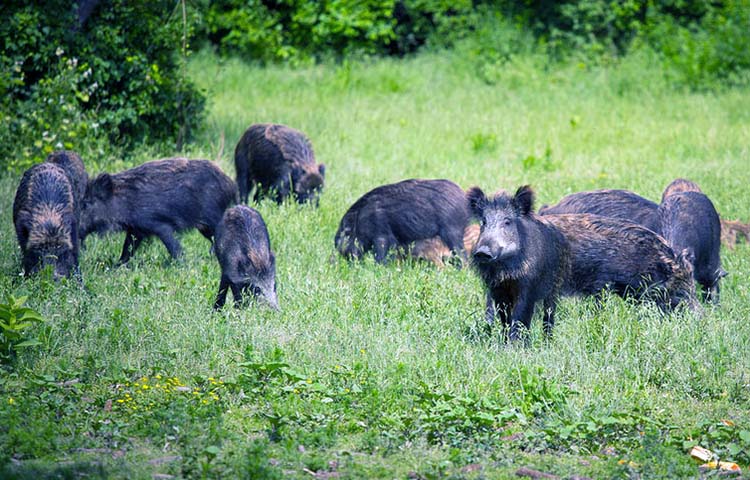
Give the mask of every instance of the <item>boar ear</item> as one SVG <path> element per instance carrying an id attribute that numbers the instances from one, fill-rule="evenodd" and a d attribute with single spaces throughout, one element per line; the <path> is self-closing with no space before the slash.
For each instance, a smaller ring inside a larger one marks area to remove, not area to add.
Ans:
<path id="1" fill-rule="evenodd" d="M 481 218 L 483 214 L 483 211 L 487 202 L 486 196 L 480 188 L 475 186 L 469 189 L 466 194 L 466 197 L 471 214 L 477 218 Z"/>
<path id="2" fill-rule="evenodd" d="M 519 211 L 521 215 L 527 215 L 533 211 L 534 196 L 535 196 L 534 192 L 529 185 L 525 185 L 518 188 L 513 199 L 513 203 L 515 204 Z"/>
<path id="3" fill-rule="evenodd" d="M 325 174 L 326 168 L 325 164 L 322 163 L 318 165 L 318 171 L 321 176 L 321 177 L 325 178 Z"/>
<path id="4" fill-rule="evenodd" d="M 106 201 L 113 195 L 113 184 L 111 176 L 106 173 L 104 173 L 95 178 L 89 185 L 91 195 L 98 200 Z"/>

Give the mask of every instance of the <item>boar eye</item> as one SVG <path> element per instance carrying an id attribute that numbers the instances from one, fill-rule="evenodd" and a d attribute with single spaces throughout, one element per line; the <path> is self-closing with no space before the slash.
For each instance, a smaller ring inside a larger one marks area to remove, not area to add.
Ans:
<path id="1" fill-rule="evenodd" d="M 507 226 L 511 224 L 511 220 L 509 218 L 505 218 L 504 221 L 504 225 L 506 225 Z"/>

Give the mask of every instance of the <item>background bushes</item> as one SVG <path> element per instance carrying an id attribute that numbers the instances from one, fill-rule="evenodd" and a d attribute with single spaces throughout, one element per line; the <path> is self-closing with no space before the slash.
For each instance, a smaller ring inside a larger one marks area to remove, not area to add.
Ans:
<path id="1" fill-rule="evenodd" d="M 0 156 L 7 159 L 10 169 L 19 169 L 38 161 L 55 148 L 88 148 L 95 158 L 127 148 L 138 142 L 168 142 L 179 149 L 201 123 L 204 98 L 186 77 L 184 70 L 187 41 L 198 19 L 196 10 L 186 8 L 184 18 L 180 2 L 157 0 L 67 1 L 36 2 L 25 0 L 5 5 L 0 30 L 0 105 L 5 116 L 0 126 Z M 77 4 L 90 7 L 78 9 Z"/>
<path id="2" fill-rule="evenodd" d="M 750 0 L 562 0 L 486 1 L 404 0 L 328 0 L 317 2 L 297 0 L 219 0 L 206 6 L 205 38 L 225 55 L 238 55 L 248 60 L 264 62 L 274 61 L 309 62 L 325 58 L 367 54 L 404 55 L 425 46 L 448 47 L 467 37 L 475 42 L 474 54 L 488 54 L 488 65 L 528 51 L 528 45 L 533 44 L 548 57 L 559 60 L 572 56 L 598 61 L 621 57 L 632 49 L 647 46 L 662 56 L 674 82 L 693 88 L 712 88 L 725 84 L 745 83 L 750 65 L 750 34 Z"/>
<path id="3" fill-rule="evenodd" d="M 23 0 L 5 5 L 0 27 L 0 154 L 9 170 L 18 170 L 40 160 L 55 148 L 75 148 L 91 162 L 109 162 L 144 142 L 171 154 L 180 150 L 202 124 L 205 99 L 186 76 L 184 68 L 191 40 L 228 56 L 238 56 L 250 62 L 303 64 L 371 55 L 405 55 L 423 48 L 457 48 L 458 55 L 465 55 L 473 72 L 489 84 L 529 69 L 543 71 L 549 62 L 572 59 L 585 65 L 615 62 L 637 50 L 649 50 L 645 57 L 657 56 L 670 85 L 698 90 L 748 84 L 750 74 L 750 0 L 520 0 L 322 0 L 314 3 L 303 0 L 114 0 L 106 2 L 95 0 L 37 2 Z"/>

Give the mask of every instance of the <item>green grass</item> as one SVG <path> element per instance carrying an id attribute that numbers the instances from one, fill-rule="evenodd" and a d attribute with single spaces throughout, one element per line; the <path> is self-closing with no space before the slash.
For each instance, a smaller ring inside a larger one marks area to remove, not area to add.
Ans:
<path id="1" fill-rule="evenodd" d="M 510 478 L 521 465 L 567 476 L 576 474 L 599 478 L 674 478 L 700 475 L 686 451 L 695 442 L 750 468 L 750 247 L 722 251 L 726 277 L 721 306 L 699 317 L 686 314 L 663 317 L 652 309 L 609 298 L 600 309 L 591 302 L 565 299 L 560 306 L 553 340 L 545 341 L 536 317 L 530 347 L 507 346 L 482 330 L 483 288 L 473 272 L 406 262 L 377 267 L 371 258 L 351 265 L 334 254 L 333 237 L 340 218 L 352 202 L 374 186 L 410 177 L 449 178 L 465 188 L 476 184 L 489 191 L 531 183 L 538 193 L 538 205 L 555 202 L 566 193 L 595 188 L 628 188 L 656 201 L 669 181 L 681 175 L 699 183 L 725 217 L 747 219 L 750 202 L 750 92 L 739 90 L 700 95 L 671 90 L 649 59 L 635 56 L 609 67 L 578 65 L 541 66 L 531 57 L 497 67 L 460 53 L 442 53 L 401 60 L 381 60 L 294 70 L 282 67 L 258 68 L 200 53 L 189 71 L 211 101 L 207 132 L 192 146 L 191 157 L 216 158 L 222 134 L 226 142 L 219 164 L 233 176 L 233 146 L 246 127 L 255 122 L 284 122 L 307 133 L 327 171 L 327 185 L 319 209 L 264 203 L 257 207 L 267 221 L 276 258 L 281 313 L 258 307 L 212 312 L 220 271 L 207 243 L 196 231 L 182 236 L 186 257 L 173 263 L 158 240 L 142 247 L 128 267 L 114 268 L 123 235 L 89 239 L 81 260 L 85 290 L 72 282 L 54 283 L 44 276 L 23 280 L 10 209 L 18 177 L 0 179 L 0 291 L 22 295 L 47 321 L 32 331 L 44 344 L 22 351 L 0 380 L 0 476 L 55 478 L 150 478 L 155 472 L 193 478 L 311 478 L 310 472 L 336 472 L 343 478 Z M 144 149 L 133 162 L 151 159 Z M 494 69 L 491 81 L 478 70 Z"/>

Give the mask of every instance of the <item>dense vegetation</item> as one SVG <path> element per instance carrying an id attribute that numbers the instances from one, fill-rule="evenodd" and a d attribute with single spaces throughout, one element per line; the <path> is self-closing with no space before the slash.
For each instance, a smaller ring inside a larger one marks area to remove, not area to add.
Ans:
<path id="1" fill-rule="evenodd" d="M 150 478 L 155 473 L 197 478 L 331 478 L 510 478 L 521 465 L 565 476 L 576 474 L 597 478 L 697 478 L 699 470 L 686 451 L 696 443 L 745 468 L 750 462 L 750 355 L 750 247 L 722 250 L 727 276 L 721 306 L 700 317 L 684 314 L 662 317 L 655 310 L 610 298 L 599 308 L 591 301 L 565 300 L 560 307 L 554 339 L 545 343 L 537 317 L 530 348 L 508 347 L 481 330 L 482 290 L 474 272 L 407 262 L 377 267 L 371 259 L 351 265 L 334 254 L 332 239 L 340 217 L 356 198 L 376 185 L 409 177 L 449 177 L 465 188 L 477 183 L 487 191 L 530 183 L 539 191 L 539 203 L 549 203 L 572 191 L 611 187 L 630 188 L 656 201 L 670 180 L 685 175 L 699 183 L 726 218 L 747 217 L 749 92 L 732 88 L 714 94 L 675 91 L 663 76 L 658 57 L 643 53 L 613 65 L 539 66 L 534 55 L 513 57 L 501 67 L 461 46 L 454 52 L 294 69 L 285 66 L 255 67 L 205 53 L 191 60 L 188 76 L 212 98 L 206 129 L 187 154 L 216 159 L 226 138 L 219 164 L 231 174 L 233 144 L 252 121 L 286 122 L 310 134 L 319 160 L 328 164 L 328 184 L 318 208 L 263 203 L 258 206 L 268 224 L 278 264 L 280 314 L 260 306 L 211 312 L 220 272 L 207 243 L 196 231 L 183 236 L 185 260 L 173 263 L 158 240 L 142 247 L 128 267 L 114 268 L 123 235 L 88 239 L 82 258 L 84 290 L 74 282 L 54 283 L 45 275 L 23 280 L 8 207 L 0 209 L 0 290 L 22 298 L 44 319 L 18 331 L 24 340 L 39 339 L 6 361 L 0 384 L 0 460 L 3 478 L 60 477 Z M 18 177 L 0 180 L 0 198 L 9 206 Z M 134 163 L 153 158 L 147 148 L 134 154 Z M 95 175 L 99 157 L 84 158 Z"/>
<path id="2" fill-rule="evenodd" d="M 184 4 L 171 1 L 116 1 L 103 3 L 95 1 L 75 2 L 57 0 L 49 2 L 20 1 L 4 4 L 0 27 L 0 110 L 3 120 L 0 124 L 0 156 L 6 160 L 10 169 L 19 170 L 41 160 L 55 148 L 76 148 L 98 156 L 115 156 L 143 142 L 157 143 L 168 142 L 171 150 L 189 140 L 201 123 L 205 99 L 186 76 L 185 65 L 189 38 L 195 24 L 196 13 L 193 9 L 182 11 Z M 93 9 L 84 11 L 76 7 L 93 3 Z"/>
<path id="3" fill-rule="evenodd" d="M 310 65 L 319 62 L 343 62 L 374 55 L 406 55 L 425 48 L 434 50 L 469 43 L 464 53 L 484 56 L 491 65 L 486 79 L 493 81 L 493 70 L 519 56 L 535 55 L 537 64 L 576 62 L 607 64 L 627 55 L 656 55 L 672 87 L 712 91 L 734 85 L 747 85 L 750 78 L 750 0 L 666 0 L 652 1 L 572 0 L 562 1 L 330 0 L 315 2 L 295 0 L 144 1 L 56 0 L 51 2 L 18 1 L 5 5 L 0 23 L 0 155 L 10 171 L 19 171 L 40 160 L 53 149 L 73 146 L 113 162 L 129 157 L 135 147 L 147 143 L 156 156 L 181 150 L 202 126 L 205 99 L 185 74 L 185 64 L 194 44 L 216 49 L 225 56 L 238 56 L 250 62 Z"/>

